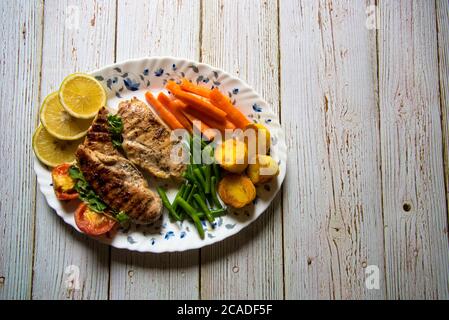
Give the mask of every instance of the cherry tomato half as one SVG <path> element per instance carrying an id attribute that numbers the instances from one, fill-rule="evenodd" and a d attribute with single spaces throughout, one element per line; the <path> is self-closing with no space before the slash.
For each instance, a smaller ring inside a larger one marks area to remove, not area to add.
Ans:
<path id="1" fill-rule="evenodd" d="M 89 235 L 95 236 L 103 234 L 109 231 L 116 225 L 116 221 L 104 215 L 105 214 L 98 213 L 88 208 L 88 206 L 84 203 L 80 204 L 75 213 L 75 221 L 79 229 L 83 232 Z"/>
<path id="2" fill-rule="evenodd" d="M 68 171 L 71 165 L 72 164 L 66 163 L 59 165 L 54 168 L 51 173 L 53 182 L 53 186 L 57 199 L 62 200 L 70 200 L 78 198 L 78 194 L 75 189 L 75 182 L 70 176 Z"/>

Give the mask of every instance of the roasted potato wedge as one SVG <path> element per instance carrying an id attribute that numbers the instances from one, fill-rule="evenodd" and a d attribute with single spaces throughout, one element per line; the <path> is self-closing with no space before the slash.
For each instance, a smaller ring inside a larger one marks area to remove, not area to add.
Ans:
<path id="1" fill-rule="evenodd" d="M 249 135 L 247 132 L 247 138 L 248 149 L 250 153 L 250 157 L 251 157 L 257 154 L 261 154 L 265 155 L 269 154 L 269 152 L 271 145 L 271 138 L 270 131 L 263 125 L 259 123 L 252 123 L 246 126 L 245 130 L 254 130 L 254 135 Z"/>
<path id="2" fill-rule="evenodd" d="M 247 147 L 245 143 L 241 141 L 234 139 L 228 139 L 221 143 L 215 150 L 215 158 L 222 168 L 230 172 L 235 173 L 241 173 L 246 169 L 248 162 Z"/>
<path id="3" fill-rule="evenodd" d="M 271 179 L 279 174 L 279 167 L 277 163 L 271 156 L 265 155 L 257 155 L 251 159 L 250 163 L 247 169 L 247 174 L 249 178 L 253 184 L 258 185 L 270 181 Z"/>
<path id="4" fill-rule="evenodd" d="M 251 203 L 255 199 L 256 195 L 256 191 L 255 187 L 251 181 L 248 177 L 244 175 L 232 174 L 228 174 L 221 180 L 218 186 L 218 193 L 224 203 L 232 207 L 237 208 L 241 208 Z"/>

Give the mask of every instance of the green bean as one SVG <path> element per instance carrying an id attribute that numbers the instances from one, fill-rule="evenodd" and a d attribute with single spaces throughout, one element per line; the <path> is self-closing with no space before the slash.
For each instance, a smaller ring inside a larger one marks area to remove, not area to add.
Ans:
<path id="1" fill-rule="evenodd" d="M 204 239 L 204 230 L 201 221 L 198 216 L 193 207 L 184 200 L 185 199 L 180 198 L 179 200 L 179 204 L 186 212 L 192 219 L 198 231 L 201 238 Z"/>
<path id="2" fill-rule="evenodd" d="M 198 189 L 198 193 L 201 195 L 204 200 L 206 200 L 206 197 L 203 188 L 202 184 L 199 182 L 196 176 L 197 175 L 192 175 L 194 176 L 189 176 L 190 181 L 195 185 L 196 185 Z"/>
<path id="3" fill-rule="evenodd" d="M 185 177 L 185 178 L 189 183 L 193 184 L 197 184 L 197 182 L 194 176 L 189 174 L 188 173 Z"/>
<path id="4" fill-rule="evenodd" d="M 214 219 L 207 205 L 203 200 L 199 194 L 195 194 L 194 197 L 196 201 L 202 210 L 205 214 L 207 219 L 210 223 L 213 223 Z"/>
<path id="5" fill-rule="evenodd" d="M 227 213 L 227 209 L 225 208 L 221 208 L 223 209 L 214 209 L 210 210 L 211 214 L 214 218 L 217 218 L 226 214 Z M 206 217 L 205 213 L 201 212 L 197 212 L 197 216 L 201 219 L 205 218 Z M 193 202 L 193 204 L 196 204 L 196 202 Z"/>
<path id="6" fill-rule="evenodd" d="M 192 197 L 195 193 L 197 189 L 197 187 L 198 186 L 194 185 L 193 186 L 185 200 L 186 200 L 187 203 L 190 203 Z"/>
<path id="7" fill-rule="evenodd" d="M 207 194 L 211 192 L 211 167 L 210 165 L 206 165 L 204 169 L 205 177 L 205 193 Z"/>
<path id="8" fill-rule="evenodd" d="M 188 184 L 183 193 L 182 196 L 183 199 L 186 199 L 190 193 L 194 185 L 195 184 Z"/>
<path id="9" fill-rule="evenodd" d="M 192 207 L 196 210 L 197 213 L 199 217 L 201 213 L 202 215 L 201 211 L 200 213 L 201 210 L 196 201 L 194 201 L 191 203 Z"/>
<path id="10" fill-rule="evenodd" d="M 217 217 L 223 216 L 226 211 L 226 209 L 217 209 L 215 210 L 210 210 L 211 213 L 214 218 L 219 218 Z M 207 216 L 202 212 L 197 212 L 197 216 L 201 219 L 205 218 Z M 196 205 L 196 202 L 195 203 Z"/>
<path id="11" fill-rule="evenodd" d="M 187 170 L 188 177 L 189 176 L 193 176 L 193 165 L 191 164 L 189 164 Z"/>
<path id="12" fill-rule="evenodd" d="M 212 178 L 211 176 L 211 193 L 213 202 L 215 206 L 221 209 L 222 208 L 223 208 L 218 198 L 217 194 L 216 185 L 217 181 L 217 177 L 213 176 Z"/>
<path id="13" fill-rule="evenodd" d="M 212 216 L 217 217 L 222 215 L 227 212 L 227 209 L 226 208 L 222 208 L 220 209 L 210 210 L 210 211 L 212 215 Z"/>
<path id="14" fill-rule="evenodd" d="M 208 145 L 203 149 L 202 154 L 202 159 L 204 164 L 209 164 L 213 163 L 214 159 L 214 148 L 211 146 L 213 145 Z"/>
<path id="15" fill-rule="evenodd" d="M 172 205 L 173 209 L 176 210 L 178 205 L 177 200 L 180 197 L 182 197 L 184 191 L 187 186 L 184 184 L 183 184 L 176 195 Z"/>
<path id="16" fill-rule="evenodd" d="M 179 216 L 173 208 L 168 199 L 166 193 L 161 187 L 157 187 L 157 191 L 159 194 L 161 198 L 163 205 L 167 208 L 169 212 L 175 220 L 181 220 Z"/>
<path id="17" fill-rule="evenodd" d="M 214 176 L 218 179 L 216 180 L 220 179 L 220 170 L 219 166 L 215 161 L 212 165 L 213 166 Z"/>
<path id="18" fill-rule="evenodd" d="M 210 208 L 213 208 L 214 206 L 214 201 L 211 193 L 210 193 L 206 195 L 207 197 L 207 201 L 209 205 Z"/>
<path id="19" fill-rule="evenodd" d="M 190 174 L 188 178 L 191 183 L 195 185 L 201 190 L 202 190 L 202 187 L 200 183 L 196 177 L 195 175 L 191 175 L 190 177 Z"/>
<path id="20" fill-rule="evenodd" d="M 199 186 L 200 186 L 203 192 L 205 192 L 205 185 L 206 183 L 202 174 L 199 168 L 193 169 L 195 177 L 198 182 Z"/>
<path id="21" fill-rule="evenodd" d="M 191 164 L 197 165 L 195 160 L 198 160 L 198 153 L 197 155 L 198 150 L 197 150 L 196 146 L 199 146 L 199 148 L 198 148 L 200 153 L 199 156 L 199 160 L 201 164 L 201 139 L 197 137 L 199 136 L 194 136 L 192 142 L 192 148 L 190 149 L 191 155 Z M 195 153 L 193 152 L 196 151 Z"/>

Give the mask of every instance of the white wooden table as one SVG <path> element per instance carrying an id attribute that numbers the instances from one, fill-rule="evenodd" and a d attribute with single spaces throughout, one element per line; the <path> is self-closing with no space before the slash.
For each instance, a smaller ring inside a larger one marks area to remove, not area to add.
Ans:
<path id="1" fill-rule="evenodd" d="M 445 0 L 376 0 L 320 1 L 266 0 L 262 1 L 208 0 L 196 1 L 76 0 L 1 0 L 0 89 L 1 166 L 0 184 L 0 299 L 221 299 L 225 298 L 316 299 L 370 299 L 449 298 L 448 184 L 449 180 L 449 2 Z M 89 71 L 104 65 L 130 58 L 154 55 L 179 56 L 212 64 L 244 79 L 264 97 L 278 114 L 286 133 L 289 156 L 287 177 L 282 191 L 262 218 L 236 236 L 207 248 L 176 254 L 141 254 L 114 249 L 90 240 L 67 225 L 50 209 L 36 186 L 31 138 L 38 121 L 37 111 L 45 95 L 56 90 L 63 77 L 75 71 Z M 79 267 L 80 290 L 67 289 L 67 268 L 72 265 Z M 379 272 L 379 289 L 366 280 Z"/>

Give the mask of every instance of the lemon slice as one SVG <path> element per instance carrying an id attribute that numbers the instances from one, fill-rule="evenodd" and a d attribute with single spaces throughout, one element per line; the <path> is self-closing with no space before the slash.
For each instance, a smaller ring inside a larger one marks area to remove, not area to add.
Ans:
<path id="1" fill-rule="evenodd" d="M 76 73 L 66 77 L 61 84 L 59 91 L 59 98 L 62 105 L 67 112 L 74 117 L 84 119 L 93 118 L 97 113 L 101 107 L 105 106 L 106 102 L 106 94 L 104 89 L 100 83 L 94 78 L 86 74 Z"/>
<path id="2" fill-rule="evenodd" d="M 72 117 L 62 106 L 59 100 L 58 92 L 54 92 L 46 97 L 40 110 L 40 119 L 42 124 L 47 131 L 49 133 L 55 137 L 62 140 L 75 140 L 84 136 L 92 123 L 92 119 L 80 119 Z"/>
<path id="3" fill-rule="evenodd" d="M 49 166 L 53 167 L 63 163 L 72 162 L 75 160 L 75 152 L 78 146 L 83 140 L 83 138 L 76 140 L 61 140 L 54 137 L 47 132 L 43 126 L 39 126 L 36 130 L 34 134 L 32 143 L 35 154 L 38 159 L 43 163 Z"/>

